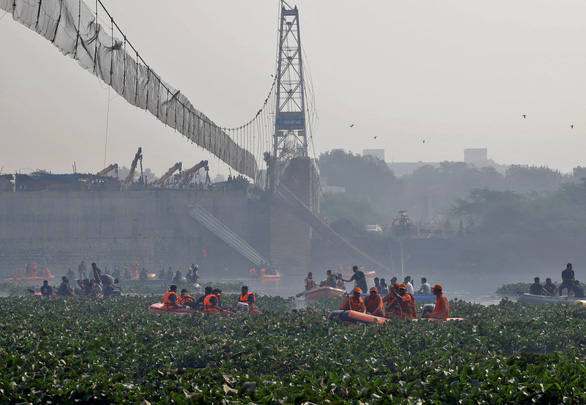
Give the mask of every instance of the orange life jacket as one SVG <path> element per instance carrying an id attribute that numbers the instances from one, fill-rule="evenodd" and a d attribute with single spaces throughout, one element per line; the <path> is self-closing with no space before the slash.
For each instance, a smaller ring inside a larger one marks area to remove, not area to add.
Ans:
<path id="1" fill-rule="evenodd" d="M 333 286 L 335 285 L 334 275 L 332 274 L 328 275 L 327 274 L 326 282 L 326 286 L 334 287 Z"/>
<path id="2" fill-rule="evenodd" d="M 185 306 L 187 302 L 193 302 L 194 300 L 193 296 L 192 298 L 188 293 L 185 293 L 184 296 L 179 296 L 178 301 L 181 306 Z"/>
<path id="3" fill-rule="evenodd" d="M 209 294 L 204 298 L 203 305 L 204 312 L 218 312 L 220 311 L 212 306 L 215 305 L 211 302 L 212 297 L 217 299 L 217 297 L 213 294 Z M 217 301 L 216 305 L 217 305 L 218 301 Z"/>
<path id="4" fill-rule="evenodd" d="M 317 285 L 314 279 L 307 277 L 309 278 L 305 278 L 305 286 L 307 290 L 309 290 L 316 287 Z"/>
<path id="5" fill-rule="evenodd" d="M 163 299 L 164 307 L 169 308 L 174 308 L 176 307 L 178 302 L 179 302 L 176 292 L 172 291 L 167 291 Z M 172 302 L 170 298 L 173 294 L 175 297 L 175 302 Z"/>
<path id="6" fill-rule="evenodd" d="M 239 302 L 247 303 L 249 306 L 249 310 L 255 309 L 254 308 L 255 296 L 252 292 L 248 292 L 245 294 L 240 296 L 239 298 Z M 254 297 L 252 303 L 248 301 L 250 296 Z"/>
<path id="7" fill-rule="evenodd" d="M 366 309 L 364 303 L 363 299 L 360 297 L 357 299 L 354 298 L 354 296 L 347 296 L 342 303 L 340 310 L 351 310 L 361 312 L 365 312 Z"/>
<path id="8" fill-rule="evenodd" d="M 387 317 L 392 316 L 401 319 L 412 319 L 417 317 L 416 310 L 415 301 L 412 295 L 408 293 L 405 293 L 400 301 L 396 296 L 392 304 L 387 307 Z"/>
<path id="9" fill-rule="evenodd" d="M 365 295 L 364 301 L 365 307 L 367 312 L 372 313 L 378 309 L 382 310 L 383 306 L 382 300 L 380 295 L 376 293 L 375 297 L 370 294 L 369 293 L 366 297 Z"/>
<path id="10" fill-rule="evenodd" d="M 428 318 L 441 319 L 445 319 L 449 317 L 449 304 L 447 299 L 442 292 L 441 294 L 436 296 L 436 304 L 435 308 L 433 312 L 427 315 Z"/>

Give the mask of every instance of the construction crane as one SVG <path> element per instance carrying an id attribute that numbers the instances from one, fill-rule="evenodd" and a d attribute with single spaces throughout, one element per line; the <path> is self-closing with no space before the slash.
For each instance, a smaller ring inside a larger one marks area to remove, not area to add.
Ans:
<path id="1" fill-rule="evenodd" d="M 178 170 L 181 171 L 182 166 L 182 162 L 178 162 L 170 168 L 169 169 L 163 176 L 154 182 L 155 185 L 161 185 L 165 184 L 168 179 L 172 176 L 174 172 Z"/>
<path id="2" fill-rule="evenodd" d="M 137 165 L 139 160 L 142 162 L 142 151 L 141 147 L 139 147 L 137 153 L 136 153 L 131 165 L 130 171 L 128 175 L 125 180 L 126 185 L 127 184 L 131 184 L 134 188 L 134 178 Z"/>
<path id="3" fill-rule="evenodd" d="M 206 174 L 206 179 L 205 184 L 211 184 L 211 181 L 208 174 L 209 170 L 208 162 L 207 160 L 203 160 L 197 164 L 183 173 L 184 177 L 184 184 L 188 186 L 191 182 L 196 172 L 202 168 L 205 168 Z"/>
<path id="4" fill-rule="evenodd" d="M 116 163 L 112 164 L 110 164 L 110 165 L 99 172 L 98 171 L 97 176 L 105 176 L 113 170 L 116 170 L 116 174 L 118 169 L 118 164 Z"/>

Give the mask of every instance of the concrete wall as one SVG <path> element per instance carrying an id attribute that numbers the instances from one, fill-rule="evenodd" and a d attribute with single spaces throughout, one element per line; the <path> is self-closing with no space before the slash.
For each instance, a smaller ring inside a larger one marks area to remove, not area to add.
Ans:
<path id="1" fill-rule="evenodd" d="M 150 271 L 158 271 L 163 266 L 185 271 L 191 263 L 198 263 L 203 272 L 226 271 L 247 274 L 249 264 L 224 243 L 218 239 L 189 216 L 187 206 L 195 202 L 199 203 L 227 226 L 263 253 L 267 255 L 268 213 L 257 198 L 248 198 L 245 191 L 213 191 L 162 190 L 156 191 L 121 192 L 0 192 L 0 273 L 9 273 L 16 267 L 23 267 L 26 262 L 34 261 L 59 274 L 71 267 L 75 270 L 82 259 L 89 263 L 96 261 L 102 267 L 122 266 L 137 261 Z M 207 250 L 207 259 L 202 256 L 203 249 Z"/>
<path id="2" fill-rule="evenodd" d="M 301 221 L 291 209 L 274 198 L 271 205 L 270 226 L 270 260 L 278 268 L 285 273 L 299 275 L 306 274 L 309 267 L 311 252 L 311 245 L 312 231 L 309 225 Z M 308 158 L 296 158 L 291 160 L 280 181 L 314 212 L 319 212 L 319 180 L 317 170 L 313 161 Z"/>

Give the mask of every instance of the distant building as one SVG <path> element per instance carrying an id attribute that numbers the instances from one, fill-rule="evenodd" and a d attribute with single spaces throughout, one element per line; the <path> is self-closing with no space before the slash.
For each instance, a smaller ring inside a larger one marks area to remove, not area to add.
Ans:
<path id="1" fill-rule="evenodd" d="M 383 161 L 385 161 L 385 150 L 383 149 L 364 149 L 363 152 L 363 156 L 371 155 Z"/>
<path id="2" fill-rule="evenodd" d="M 476 148 L 474 149 L 464 149 L 464 161 L 466 164 L 473 165 L 478 168 L 486 167 L 489 166 L 494 168 L 498 172 L 504 175 L 510 166 L 508 165 L 499 164 L 488 158 L 487 148 Z M 431 166 L 435 168 L 440 167 L 440 162 L 424 162 L 420 161 L 418 162 L 395 162 L 387 163 L 387 166 L 392 170 L 396 177 L 400 177 L 412 173 L 417 169 L 424 166 Z"/>

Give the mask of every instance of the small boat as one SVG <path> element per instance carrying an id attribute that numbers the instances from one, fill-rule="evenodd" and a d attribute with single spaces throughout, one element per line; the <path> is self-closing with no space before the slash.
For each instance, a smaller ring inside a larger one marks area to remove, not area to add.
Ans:
<path id="1" fill-rule="evenodd" d="M 337 310 L 330 313 L 328 319 L 337 319 L 341 321 L 352 323 L 370 324 L 371 323 L 382 324 L 392 320 L 390 319 L 371 315 L 351 310 Z"/>
<path id="2" fill-rule="evenodd" d="M 436 296 L 433 294 L 413 294 L 414 299 L 416 302 L 435 303 L 436 301 Z M 364 297 L 369 294 L 363 293 L 362 292 L 361 296 L 364 300 Z M 383 298 L 388 294 L 381 294 L 382 299 Z"/>
<path id="3" fill-rule="evenodd" d="M 27 285 L 31 286 L 44 284 L 43 283 L 44 279 L 45 280 L 49 281 L 49 283 L 53 282 L 55 280 L 55 276 L 51 275 L 52 276 L 44 277 L 22 277 L 16 278 L 12 277 L 4 279 L 5 284 L 6 283 L 11 283 Z"/>
<path id="4" fill-rule="evenodd" d="M 381 324 L 394 320 L 388 318 L 375 316 L 351 310 L 338 310 L 330 313 L 329 315 L 329 319 L 337 319 L 342 321 L 351 323 L 370 324 L 372 323 Z M 450 318 L 444 319 L 422 318 L 415 318 L 409 320 L 412 321 L 460 321 L 464 318 Z"/>
<path id="5" fill-rule="evenodd" d="M 68 297 L 75 298 L 91 298 L 89 297 L 85 297 L 81 295 L 73 295 Z M 41 292 L 32 292 L 31 295 L 34 296 L 43 296 Z M 105 297 L 101 294 L 100 293 L 97 297 L 93 297 L 96 298 L 102 299 Z M 54 292 L 52 295 L 53 296 L 58 296 L 60 295 Z M 121 294 L 116 294 L 118 295 L 111 295 L 114 296 L 121 296 Z"/>
<path id="6" fill-rule="evenodd" d="M 326 286 L 317 287 L 303 293 L 306 301 L 314 301 L 322 298 L 329 297 L 334 297 L 341 296 L 347 294 L 347 291 L 343 289 Z"/>
<path id="7" fill-rule="evenodd" d="M 520 293 L 517 297 L 517 302 L 526 303 L 538 304 L 557 303 L 575 303 L 573 302 L 583 301 L 583 299 L 572 296 L 553 296 L 537 295 L 526 293 Z"/>
<path id="8" fill-rule="evenodd" d="M 169 313 L 184 314 L 205 313 L 205 311 L 188 308 L 166 308 L 163 303 L 156 303 L 149 306 L 149 311 L 157 313 Z M 235 311 L 238 312 L 247 312 L 251 314 L 257 314 L 261 311 L 255 309 L 248 311 Z M 225 309 L 224 312 L 235 312 L 230 309 Z M 215 312 L 209 312 L 212 313 L 217 313 Z"/>
<path id="9" fill-rule="evenodd" d="M 261 274 L 261 278 L 262 280 L 271 279 L 280 279 L 281 277 L 282 276 L 278 273 L 276 274 Z"/>

